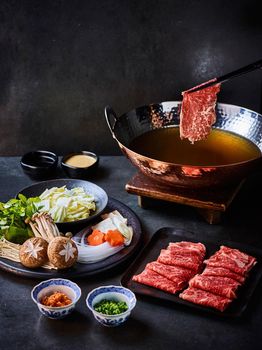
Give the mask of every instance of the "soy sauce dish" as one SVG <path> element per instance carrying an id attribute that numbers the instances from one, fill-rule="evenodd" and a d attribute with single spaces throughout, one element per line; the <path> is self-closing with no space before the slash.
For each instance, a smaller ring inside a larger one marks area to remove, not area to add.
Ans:
<path id="1" fill-rule="evenodd" d="M 85 178 L 92 174 L 97 167 L 98 166 L 99 158 L 95 153 L 87 151 L 80 151 L 78 152 L 72 153 L 67 155 L 62 158 L 61 165 L 63 169 L 68 176 L 72 178 Z"/>
<path id="2" fill-rule="evenodd" d="M 58 161 L 58 156 L 54 153 L 49 151 L 43 150 L 37 150 L 35 151 L 29 152 L 23 155 L 20 162 L 22 168 L 25 173 L 29 176 L 34 179 L 40 179 L 38 180 L 46 179 L 52 176 L 55 172 L 57 167 Z"/>

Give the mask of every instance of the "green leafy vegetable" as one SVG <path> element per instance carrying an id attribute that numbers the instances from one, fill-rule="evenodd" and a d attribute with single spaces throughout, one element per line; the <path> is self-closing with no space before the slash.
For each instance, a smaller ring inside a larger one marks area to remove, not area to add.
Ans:
<path id="1" fill-rule="evenodd" d="M 22 243 L 29 238 L 33 236 L 32 231 L 28 228 L 24 228 L 16 227 L 12 225 L 13 226 L 10 226 L 6 232 L 5 237 L 7 240 L 16 243 Z"/>
<path id="2" fill-rule="evenodd" d="M 8 240 L 12 242 L 21 244 L 22 243 L 33 235 L 31 230 L 26 223 L 25 220 L 31 218 L 34 213 L 38 211 L 38 206 L 35 205 L 41 200 L 37 197 L 27 199 L 23 194 L 19 194 L 18 199 L 11 199 L 5 203 L 0 202 L 0 237 L 3 236 Z"/>

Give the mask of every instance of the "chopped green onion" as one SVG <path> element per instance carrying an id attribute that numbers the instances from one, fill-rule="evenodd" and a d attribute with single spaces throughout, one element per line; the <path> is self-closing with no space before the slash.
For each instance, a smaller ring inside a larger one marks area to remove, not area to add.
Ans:
<path id="1" fill-rule="evenodd" d="M 128 306 L 127 306 L 126 302 L 122 301 L 109 300 L 103 299 L 98 303 L 94 305 L 94 310 L 100 313 L 107 315 L 117 315 L 122 313 L 128 310 Z"/>

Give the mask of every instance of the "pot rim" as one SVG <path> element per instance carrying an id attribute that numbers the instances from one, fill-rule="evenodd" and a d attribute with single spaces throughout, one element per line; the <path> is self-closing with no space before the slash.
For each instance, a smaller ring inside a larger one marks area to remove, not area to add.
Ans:
<path id="1" fill-rule="evenodd" d="M 151 103 L 148 105 L 143 105 L 139 107 L 133 109 L 125 113 L 118 117 L 113 128 L 114 137 L 118 144 L 121 149 L 126 149 L 130 152 L 139 157 L 142 157 L 151 161 L 156 161 L 166 166 L 177 167 L 184 167 L 196 169 L 206 169 L 210 168 L 219 169 L 223 168 L 223 169 L 234 166 L 239 166 L 247 164 L 252 162 L 259 161 L 262 157 L 262 150 L 259 157 L 252 158 L 241 162 L 227 164 L 215 165 L 196 165 L 182 164 L 174 163 L 163 161 L 146 156 L 136 152 L 123 144 L 123 143 L 119 141 L 118 137 L 116 136 L 115 129 L 116 125 L 121 122 L 121 118 L 138 109 L 147 107 L 153 105 L 168 103 L 177 103 L 178 106 L 183 101 L 164 101 L 157 103 Z M 259 113 L 244 107 L 236 105 L 225 103 L 217 103 L 217 106 L 237 107 L 241 109 L 242 108 L 251 113 L 255 113 L 257 115 L 262 119 L 262 115 Z M 244 137 L 234 132 L 230 132 L 242 137 Z M 165 128 L 172 127 L 172 125 L 164 127 Z M 250 139 L 249 141 L 255 144 Z M 219 130 L 219 128 L 213 128 Z M 256 144 L 255 146 L 259 148 Z M 179 124 L 176 126 L 179 127 Z"/>

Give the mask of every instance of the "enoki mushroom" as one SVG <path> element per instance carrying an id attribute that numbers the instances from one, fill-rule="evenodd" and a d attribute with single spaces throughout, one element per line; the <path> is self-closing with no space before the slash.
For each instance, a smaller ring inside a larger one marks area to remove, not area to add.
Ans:
<path id="1" fill-rule="evenodd" d="M 13 243 L 7 240 L 3 237 L 0 240 L 0 257 L 6 258 L 13 261 L 20 262 L 19 256 L 19 252 L 20 246 L 21 245 Z"/>

